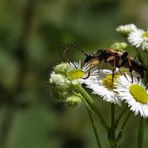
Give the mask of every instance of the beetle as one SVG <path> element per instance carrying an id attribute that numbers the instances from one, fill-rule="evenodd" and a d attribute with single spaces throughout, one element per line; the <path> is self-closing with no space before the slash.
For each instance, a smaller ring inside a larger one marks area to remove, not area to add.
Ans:
<path id="1" fill-rule="evenodd" d="M 85 51 L 81 50 L 85 55 L 86 57 L 84 61 L 84 63 L 87 63 L 91 65 L 91 67 L 92 67 L 96 66 L 102 62 L 109 63 L 113 68 L 112 81 L 114 81 L 114 74 L 116 67 L 119 68 L 123 67 L 128 68 L 132 78 L 132 82 L 133 81 L 133 77 L 132 72 L 133 70 L 137 72 L 141 77 L 142 78 L 143 78 L 145 73 L 145 69 L 143 65 L 132 57 L 130 56 L 129 56 L 128 52 L 122 52 L 118 50 L 116 50 L 112 48 L 107 48 L 103 49 L 99 49 L 95 52 L 88 54 L 87 54 L 83 52 Z M 89 78 L 89 75 L 88 76 Z"/>

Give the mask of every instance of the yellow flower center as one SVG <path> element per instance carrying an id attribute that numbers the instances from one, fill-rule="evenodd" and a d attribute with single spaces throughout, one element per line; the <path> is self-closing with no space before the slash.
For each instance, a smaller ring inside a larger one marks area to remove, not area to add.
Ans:
<path id="1" fill-rule="evenodd" d="M 141 85 L 137 84 L 132 84 L 130 87 L 130 92 L 135 99 L 139 102 L 143 103 L 144 104 L 148 103 L 148 96 L 147 92 Z"/>
<path id="2" fill-rule="evenodd" d="M 86 75 L 85 74 L 82 70 L 76 69 L 74 69 L 72 70 L 67 73 L 68 77 L 70 77 L 72 79 L 77 79 L 82 78 Z"/>
<path id="3" fill-rule="evenodd" d="M 145 38 L 148 38 L 148 32 L 144 32 L 142 36 Z"/>
<path id="4" fill-rule="evenodd" d="M 113 90 L 114 88 L 114 87 L 113 81 L 114 81 L 114 82 L 119 82 L 117 80 L 120 75 L 118 74 L 114 74 L 114 80 L 113 79 L 112 76 L 112 74 L 110 74 L 106 75 L 106 76 L 103 80 L 103 85 L 104 85 L 109 89 Z"/>

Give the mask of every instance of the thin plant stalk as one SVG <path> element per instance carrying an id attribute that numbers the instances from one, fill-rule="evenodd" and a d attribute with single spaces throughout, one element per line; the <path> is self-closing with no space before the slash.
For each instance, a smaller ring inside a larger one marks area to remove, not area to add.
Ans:
<path id="1" fill-rule="evenodd" d="M 109 138 L 108 136 L 110 142 L 111 148 L 116 148 L 117 145 L 116 140 L 116 136 L 115 138 L 116 134 L 115 136 L 115 129 L 116 131 L 115 126 L 115 106 L 112 102 L 111 104 L 111 125 L 110 132 L 108 134 Z"/>
<path id="2" fill-rule="evenodd" d="M 92 110 L 99 118 L 101 124 L 106 130 L 108 133 L 109 128 L 106 122 L 101 114 L 99 110 L 95 105 L 92 98 L 90 96 L 81 85 L 76 85 L 75 88 L 78 89 L 81 94 L 89 106 Z"/>
<path id="3" fill-rule="evenodd" d="M 138 135 L 138 139 L 137 148 L 142 148 L 143 144 L 144 130 L 144 118 L 141 117 L 140 119 L 139 128 Z"/>
<path id="4" fill-rule="evenodd" d="M 97 131 L 96 126 L 94 120 L 92 116 L 92 112 L 87 104 L 86 106 L 90 120 L 92 125 L 95 136 L 97 143 L 98 148 L 102 148 L 101 143 L 98 132 Z"/>
<path id="5" fill-rule="evenodd" d="M 127 123 L 127 122 L 131 115 L 131 110 L 127 115 L 121 126 L 120 132 L 118 133 L 117 137 L 117 141 L 119 141 L 121 139 L 123 132 L 124 129 Z"/>
<path id="6" fill-rule="evenodd" d="M 127 109 L 127 106 L 125 106 L 121 112 L 116 120 L 115 125 L 115 127 L 118 127 L 118 125 L 124 114 Z"/>

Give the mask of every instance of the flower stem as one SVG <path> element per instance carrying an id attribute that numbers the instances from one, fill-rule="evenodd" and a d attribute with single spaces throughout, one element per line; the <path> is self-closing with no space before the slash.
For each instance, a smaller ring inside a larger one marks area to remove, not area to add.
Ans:
<path id="1" fill-rule="evenodd" d="M 111 104 L 111 127 L 114 128 L 115 115 L 115 106 L 112 102 Z"/>
<path id="2" fill-rule="evenodd" d="M 127 106 L 125 106 L 121 112 L 116 120 L 115 125 L 115 127 L 118 127 L 118 125 L 126 110 L 127 110 Z"/>
<path id="3" fill-rule="evenodd" d="M 142 148 L 143 144 L 144 130 L 144 118 L 141 117 L 139 127 L 138 135 L 138 139 L 137 148 Z"/>
<path id="4" fill-rule="evenodd" d="M 121 124 L 121 128 L 117 136 L 117 141 L 119 141 L 121 139 L 123 132 L 124 129 L 131 114 L 131 110 L 127 115 L 122 125 Z"/>
<path id="5" fill-rule="evenodd" d="M 116 137 L 115 133 L 115 129 L 116 131 L 115 126 L 115 106 L 112 102 L 111 104 L 111 126 L 110 130 L 108 134 L 108 137 L 110 142 L 111 148 L 116 148 L 117 144 L 116 139 L 115 135 Z"/>
<path id="6" fill-rule="evenodd" d="M 75 85 L 75 87 L 74 85 L 75 89 L 79 90 L 79 91 L 89 106 L 92 110 L 99 118 L 101 125 L 105 128 L 108 133 L 109 129 L 109 128 L 106 122 L 101 114 L 99 110 L 95 105 L 93 100 L 90 96 L 81 85 Z"/>
<path id="7" fill-rule="evenodd" d="M 98 148 L 102 148 L 99 136 L 96 128 L 95 123 L 93 119 L 91 111 L 87 103 L 86 106 L 90 120 L 92 125 L 95 136 L 97 142 Z"/>

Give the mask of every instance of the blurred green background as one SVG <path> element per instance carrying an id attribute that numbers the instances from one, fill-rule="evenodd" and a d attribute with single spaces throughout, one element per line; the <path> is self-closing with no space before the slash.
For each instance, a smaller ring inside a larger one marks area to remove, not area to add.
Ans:
<path id="1" fill-rule="evenodd" d="M 71 43 L 76 45 L 88 52 L 103 47 L 109 47 L 113 42 L 122 40 L 121 36 L 116 33 L 115 29 L 118 25 L 130 23 L 134 23 L 139 27 L 146 29 L 148 22 L 148 0 L 0 0 L 0 148 L 91 148 L 96 148 L 97 146 L 88 116 L 83 105 L 75 108 L 69 108 L 57 102 L 51 93 L 51 88 L 48 83 L 49 74 L 53 69 L 54 66 L 62 61 L 59 48 L 62 43 Z M 124 137 L 119 144 L 119 148 L 136 148 L 136 143 L 138 122 L 138 118 L 133 116 L 125 131 Z M 67 58 L 74 60 L 84 59 L 84 56 L 81 52 L 73 48 Z M 104 114 L 105 118 L 109 119 L 109 110 L 105 111 L 110 106 L 106 103 L 96 99 L 96 103 L 101 107 L 99 107 Z M 104 148 L 110 147 L 106 138 L 106 134 L 98 122 L 97 123 Z M 145 130 L 144 148 L 148 147 L 148 124 Z"/>

